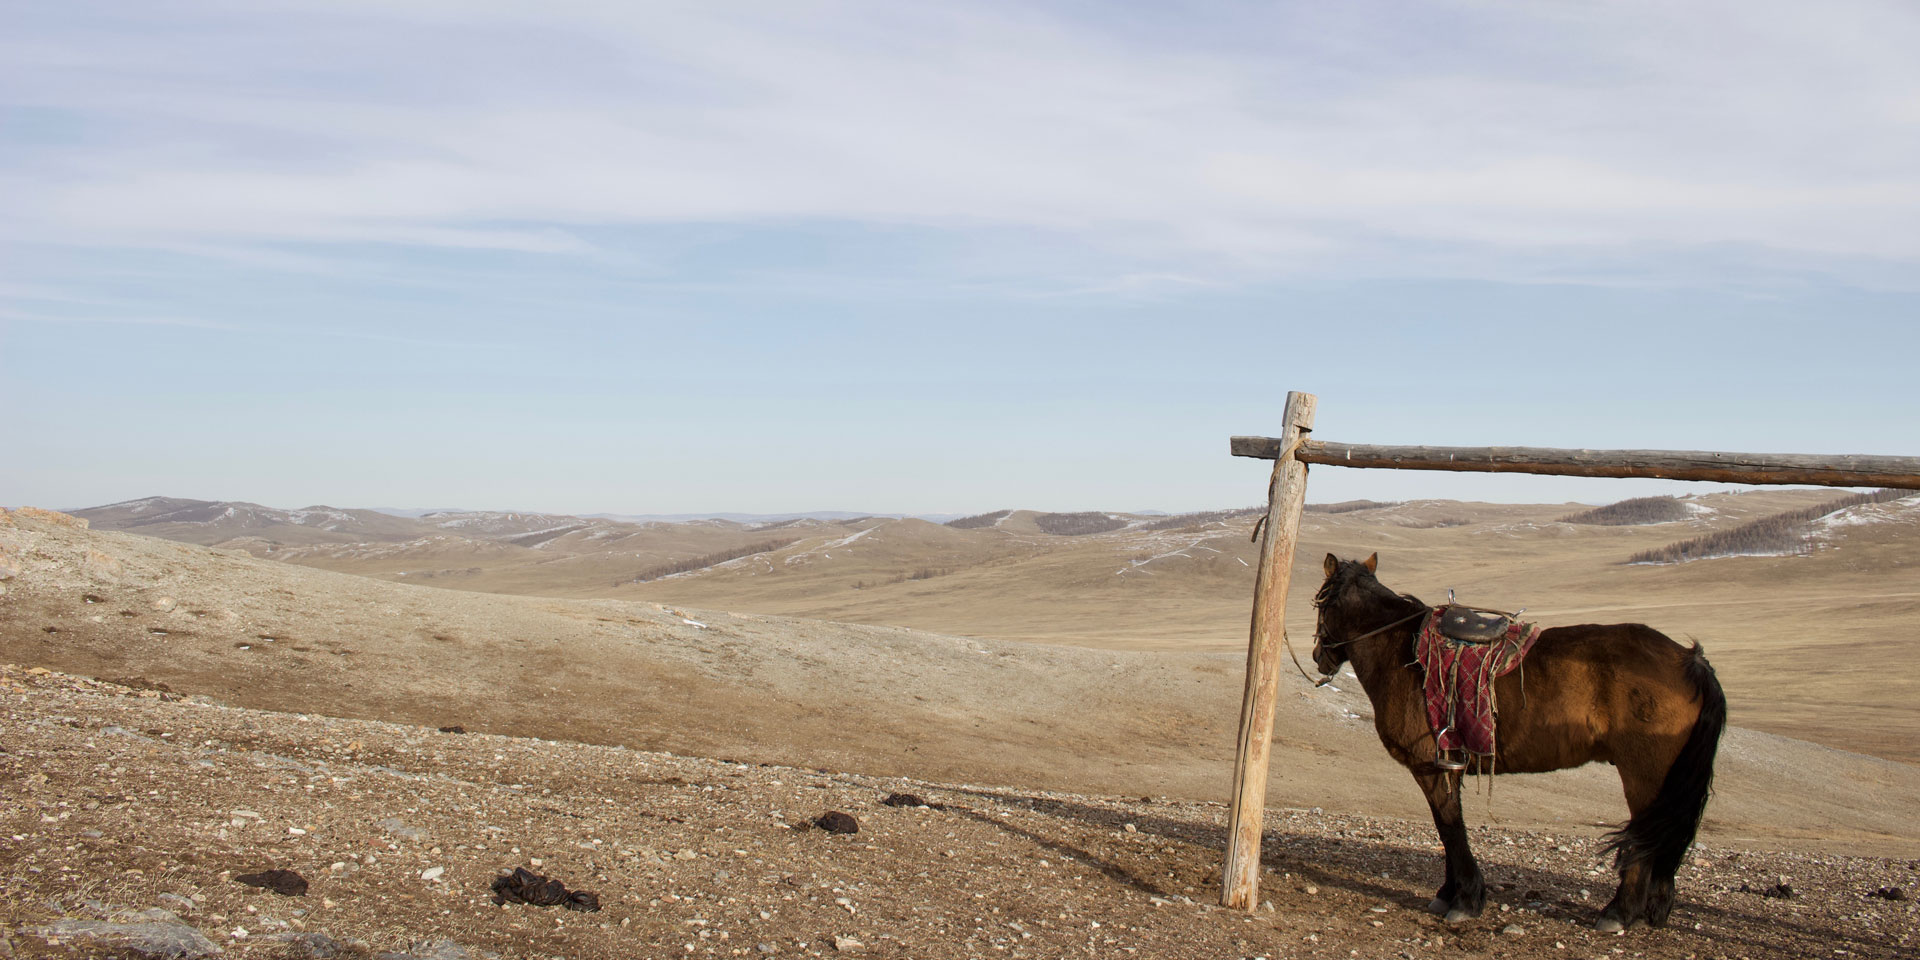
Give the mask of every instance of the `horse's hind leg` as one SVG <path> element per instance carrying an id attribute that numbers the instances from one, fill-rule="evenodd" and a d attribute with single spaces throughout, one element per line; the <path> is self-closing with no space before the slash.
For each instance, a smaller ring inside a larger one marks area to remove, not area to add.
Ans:
<path id="1" fill-rule="evenodd" d="M 1415 773 L 1415 779 L 1427 797 L 1435 824 L 1445 850 L 1447 878 L 1429 907 L 1430 911 L 1452 923 L 1479 916 L 1485 904 L 1485 890 L 1483 876 L 1470 848 L 1463 817 L 1457 779 L 1444 773 Z"/>
<path id="2" fill-rule="evenodd" d="M 1643 920 L 1654 924 L 1663 923 L 1672 903 L 1673 877 L 1653 877 L 1650 850 L 1645 849 L 1623 827 L 1623 837 L 1617 852 L 1620 880 L 1615 896 L 1603 910 L 1595 928 L 1603 932 L 1619 932 Z M 1640 760 L 1617 761 L 1631 817 L 1638 817 L 1653 803 L 1665 771 L 1645 761 L 1643 751 L 1635 754 Z"/>
<path id="3" fill-rule="evenodd" d="M 1645 917 L 1650 925 L 1656 927 L 1664 926 L 1673 907 L 1675 898 L 1675 876 L 1669 875 L 1654 877 L 1650 883 L 1647 898 Z"/>
<path id="4" fill-rule="evenodd" d="M 1615 895 L 1602 912 L 1595 928 L 1602 932 L 1618 932 L 1629 928 L 1642 919 L 1647 919 L 1650 887 L 1648 866 L 1644 860 L 1625 862 L 1620 871 L 1620 883 Z"/>

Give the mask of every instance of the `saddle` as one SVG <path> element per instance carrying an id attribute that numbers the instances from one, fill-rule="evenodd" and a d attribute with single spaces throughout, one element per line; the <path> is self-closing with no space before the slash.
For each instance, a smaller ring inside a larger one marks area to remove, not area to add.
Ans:
<path id="1" fill-rule="evenodd" d="M 1467 769 L 1472 754 L 1489 759 L 1495 755 L 1494 735 L 1497 715 L 1494 681 L 1518 667 L 1540 633 L 1538 625 L 1517 620 L 1519 613 L 1478 609 L 1453 602 L 1453 593 L 1449 590 L 1448 603 L 1433 610 L 1415 640 L 1415 658 L 1424 672 L 1423 691 L 1427 715 L 1435 736 L 1435 766 L 1447 772 Z"/>
<path id="2" fill-rule="evenodd" d="M 1439 622 L 1440 631 L 1445 637 L 1459 642 L 1479 644 L 1489 643 L 1505 637 L 1514 621 L 1513 616 L 1496 611 L 1487 611 L 1456 604 L 1449 604 L 1442 607 Z"/>
<path id="3" fill-rule="evenodd" d="M 1514 613 L 1472 607 L 1455 603 L 1454 591 L 1450 588 L 1447 593 L 1447 603 L 1439 608 L 1438 625 L 1439 633 L 1446 638 L 1462 643 L 1475 644 L 1489 643 L 1506 637 L 1523 609 Z"/>

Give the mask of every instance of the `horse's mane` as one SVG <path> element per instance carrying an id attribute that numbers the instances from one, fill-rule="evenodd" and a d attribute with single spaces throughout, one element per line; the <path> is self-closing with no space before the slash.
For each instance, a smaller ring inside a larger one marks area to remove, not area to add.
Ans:
<path id="1" fill-rule="evenodd" d="M 1335 575 L 1326 579 L 1316 593 L 1312 602 L 1314 607 L 1321 608 L 1332 602 L 1341 590 L 1351 585 L 1356 575 L 1350 568 L 1360 566 L 1357 562 L 1343 561 Z M 1420 599 L 1410 594 L 1394 591 L 1395 595 L 1400 599 L 1416 606 L 1427 606 Z M 1378 581 L 1371 572 L 1367 570 L 1366 575 Z"/>
<path id="2" fill-rule="evenodd" d="M 1331 602 L 1339 587 L 1344 586 L 1346 578 L 1341 576 L 1327 578 L 1316 593 L 1312 601 L 1313 607 L 1320 608 Z"/>

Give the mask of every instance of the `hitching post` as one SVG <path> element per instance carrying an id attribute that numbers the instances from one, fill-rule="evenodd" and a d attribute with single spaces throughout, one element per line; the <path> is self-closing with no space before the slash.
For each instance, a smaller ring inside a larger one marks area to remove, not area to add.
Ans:
<path id="1" fill-rule="evenodd" d="M 1222 887 L 1222 904 L 1252 911 L 1258 899 L 1258 877 L 1271 728 L 1276 705 L 1279 653 L 1283 640 L 1286 595 L 1303 506 L 1307 463 L 1348 467 L 1685 480 L 1756 484 L 1800 484 L 1920 489 L 1920 457 L 1849 454 L 1762 454 L 1699 451 L 1359 445 L 1309 440 L 1317 399 L 1310 394 L 1289 392 L 1282 437 L 1232 437 L 1229 450 L 1236 456 L 1275 459 L 1254 601 L 1246 678 L 1237 750 L 1230 826 Z"/>
<path id="2" fill-rule="evenodd" d="M 1306 489 L 1307 467 L 1292 454 L 1312 428 L 1318 398 L 1303 392 L 1287 393 L 1280 453 L 1275 460 L 1254 596 L 1244 694 L 1239 727 L 1228 841 L 1222 883 L 1222 902 L 1225 906 L 1252 911 L 1257 902 L 1270 740 L 1276 705 L 1280 653 L 1283 642 L 1287 595 Z"/>

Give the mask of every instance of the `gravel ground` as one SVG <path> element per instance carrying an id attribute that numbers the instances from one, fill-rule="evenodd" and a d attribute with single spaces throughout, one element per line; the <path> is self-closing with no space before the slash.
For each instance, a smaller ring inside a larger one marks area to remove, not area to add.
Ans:
<path id="1" fill-rule="evenodd" d="M 1225 811 L 1219 804 L 931 783 L 216 705 L 206 700 L 11 665 L 0 670 L 0 957 L 137 956 L 95 936 L 105 931 L 168 933 L 191 955 L 190 927 L 227 956 L 598 957 L 766 956 L 997 957 L 1912 957 L 1920 954 L 1920 906 L 1873 895 L 1884 887 L 1920 895 L 1920 861 L 1713 847 L 1696 850 L 1680 876 L 1680 900 L 1670 927 L 1607 937 L 1587 928 L 1612 889 L 1593 838 L 1491 828 L 1472 831 L 1493 888 L 1486 916 L 1450 929 L 1422 911 L 1442 868 L 1428 823 L 1281 809 L 1270 811 L 1262 909 L 1250 915 L 1214 907 Z M 489 885 L 520 866 L 599 895 L 599 913 L 493 903 Z M 293 869 L 310 883 L 305 895 L 285 896 L 233 880 L 266 869 Z M 860 831 L 843 836 L 810 825 L 828 810 L 852 814 Z M 929 806 L 884 806 L 890 793 L 914 793 Z"/>

